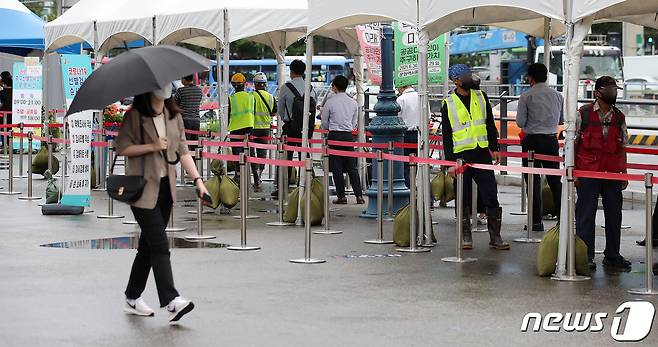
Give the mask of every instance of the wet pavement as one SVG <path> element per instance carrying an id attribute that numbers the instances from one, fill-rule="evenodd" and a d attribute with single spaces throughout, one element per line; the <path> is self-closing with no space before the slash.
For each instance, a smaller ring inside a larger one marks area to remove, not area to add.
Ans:
<path id="1" fill-rule="evenodd" d="M 622 254 L 634 263 L 631 273 L 609 273 L 600 266 L 602 255 L 596 255 L 599 268 L 588 282 L 560 283 L 535 276 L 536 244 L 512 244 L 511 252 L 489 250 L 487 233 L 474 233 L 474 250 L 464 253 L 479 260 L 473 264 L 445 264 L 440 258 L 454 255 L 454 213 L 452 208 L 438 208 L 433 212 L 439 244 L 429 253 L 412 255 L 397 253 L 394 245 L 368 245 L 362 241 L 376 237 L 375 221 L 357 217 L 365 206 L 340 206 L 332 215 L 332 228 L 345 231 L 337 236 L 312 235 L 312 256 L 327 260 L 326 264 L 310 265 L 290 264 L 289 259 L 304 257 L 303 227 L 269 227 L 264 224 L 278 219 L 275 213 L 257 211 L 276 209 L 276 201 L 250 201 L 250 213 L 262 216 L 248 222 L 248 244 L 263 247 L 259 251 L 233 252 L 223 248 L 174 248 L 171 252 L 176 286 L 182 295 L 193 300 L 197 307 L 176 326 L 168 326 L 165 312 L 156 309 L 156 317 L 140 318 L 122 314 L 123 294 L 135 250 L 114 248 L 134 248 L 138 227 L 122 224 L 122 219 L 102 220 L 95 216 L 107 213 L 107 198 L 104 192 L 93 192 L 93 212 L 77 216 L 41 216 L 37 201 L 20 201 L 14 196 L 0 196 L 0 277 L 0 301 L 6 313 L 0 317 L 0 346 L 379 346 L 543 346 L 550 344 L 565 346 L 612 346 L 611 327 L 617 306 L 629 300 L 648 300 L 658 305 L 658 299 L 629 295 L 626 290 L 644 286 L 643 248 L 633 245 L 643 235 L 644 211 L 625 204 L 624 223 L 632 227 L 622 233 Z M 527 312 L 549 313 L 604 312 L 608 314 L 602 332 L 520 332 L 522 321 Z M 209 243 L 235 245 L 240 243 L 239 221 L 231 215 L 204 214 L 204 232 L 217 237 Z M 508 240 L 523 236 L 524 216 L 512 216 L 508 213 L 519 210 L 519 187 L 500 187 L 504 213 L 504 237 Z M 175 224 L 188 230 L 169 235 L 179 241 L 185 236 L 196 234 L 196 222 L 182 201 L 193 194 L 189 188 L 180 195 L 175 207 Z M 142 297 L 153 307 L 159 306 L 152 276 Z M 649 336 L 637 345 L 658 346 L 657 322 Z M 84 247 L 40 247 L 73 240 Z M 35 194 L 44 195 L 45 181 L 35 179 Z M 115 204 L 115 213 L 131 216 L 128 206 Z M 597 228 L 597 248 L 604 248 L 604 230 Z M 16 179 L 16 190 L 25 191 L 26 179 Z M 385 223 L 385 235 L 390 239 L 392 223 Z M 114 241 L 90 241 L 115 237 Z M 597 226 L 603 221 L 600 210 Z M 0 181 L 5 190 L 7 181 Z"/>

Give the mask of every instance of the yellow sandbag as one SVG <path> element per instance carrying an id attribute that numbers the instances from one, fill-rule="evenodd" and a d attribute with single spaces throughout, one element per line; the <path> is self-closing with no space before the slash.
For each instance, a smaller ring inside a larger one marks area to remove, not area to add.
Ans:
<path id="1" fill-rule="evenodd" d="M 288 172 L 290 173 L 288 178 L 289 184 L 290 185 L 296 185 L 297 183 L 297 171 L 296 167 L 292 167 L 290 171 Z"/>
<path id="2" fill-rule="evenodd" d="M 312 194 L 318 197 L 322 207 L 324 208 L 324 186 L 322 178 L 318 177 L 317 177 L 312 180 L 311 186 Z M 324 209 L 323 209 L 322 214 L 323 216 L 324 210 Z"/>
<path id="3" fill-rule="evenodd" d="M 440 202 L 444 205 L 454 200 L 455 198 L 454 183 L 454 179 L 448 175 L 444 175 L 444 185 L 443 196 Z"/>
<path id="4" fill-rule="evenodd" d="M 214 176 L 205 183 L 206 187 L 212 200 L 212 204 L 208 206 L 215 209 L 220 205 L 221 201 L 220 199 L 221 179 L 219 176 Z"/>
<path id="5" fill-rule="evenodd" d="M 557 215 L 554 204 L 553 196 L 549 186 L 545 178 L 542 182 L 541 196 L 542 210 L 542 216 L 553 215 L 553 216 Z"/>
<path id="6" fill-rule="evenodd" d="M 431 191 L 435 200 L 440 200 L 443 195 L 445 186 L 445 180 L 444 178 L 445 174 L 441 171 L 432 179 L 431 184 Z"/>
<path id="7" fill-rule="evenodd" d="M 321 180 L 313 179 L 311 186 L 311 225 L 321 225 L 324 215 L 323 194 L 323 186 Z M 299 188 L 296 188 L 289 193 L 288 204 L 283 216 L 284 222 L 293 223 L 296 221 L 297 217 L 299 201 Z M 303 221 L 305 221 L 305 195 L 302 198 L 302 207 L 301 212 Z M 321 195 L 316 194 L 320 192 Z"/>
<path id="8" fill-rule="evenodd" d="M 44 143 L 36 154 L 33 159 L 31 168 L 34 174 L 39 174 L 43 175 L 48 169 L 48 152 L 46 144 Z M 59 169 L 59 160 L 53 155 L 51 155 L 52 165 L 52 169 L 51 171 L 53 175 L 57 173 Z"/>
<path id="9" fill-rule="evenodd" d="M 288 204 L 284 212 L 283 221 L 289 223 L 293 223 L 296 221 L 298 209 L 298 200 L 299 188 L 296 188 L 290 192 L 288 198 Z"/>
<path id="10" fill-rule="evenodd" d="M 319 197 L 312 192 L 311 197 L 311 226 L 317 226 L 322 224 L 323 216 L 324 211 Z M 306 221 L 306 211 L 305 207 L 306 205 L 305 196 L 303 196 L 301 201 L 302 205 L 301 214 L 303 223 Z"/>
<path id="11" fill-rule="evenodd" d="M 211 167 L 211 172 L 215 175 L 220 177 L 224 175 L 225 173 L 224 167 L 223 163 L 219 160 L 213 159 L 215 160 L 212 160 L 210 165 Z"/>
<path id="12" fill-rule="evenodd" d="M 394 218 L 393 233 L 393 240 L 395 244 L 401 247 L 408 247 L 410 244 L 410 206 L 409 204 L 399 209 Z M 433 226 L 432 229 L 431 235 L 433 243 L 437 241 L 433 232 Z M 417 223 L 418 228 L 418 218 L 416 219 Z"/>
<path id="13" fill-rule="evenodd" d="M 550 276 L 555 272 L 558 255 L 559 235 L 559 224 L 547 231 L 539 245 L 537 253 L 537 263 L 536 265 L 538 276 Z M 577 236 L 576 237 L 576 273 L 582 275 L 589 275 L 587 253 L 587 247 L 584 241 Z"/>
<path id="14" fill-rule="evenodd" d="M 240 192 L 240 188 L 230 177 L 225 175 L 221 177 L 220 187 L 219 192 L 219 197 L 221 204 L 230 209 L 237 205 L 239 201 Z"/>

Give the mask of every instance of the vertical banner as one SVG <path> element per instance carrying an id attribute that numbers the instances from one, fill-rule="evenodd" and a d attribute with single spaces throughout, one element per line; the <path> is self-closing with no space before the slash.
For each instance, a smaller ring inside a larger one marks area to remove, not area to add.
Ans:
<path id="1" fill-rule="evenodd" d="M 418 49 L 417 45 L 419 40 L 415 26 L 395 21 L 394 26 L 395 66 L 395 74 L 394 78 L 396 87 L 418 85 Z M 429 72 L 428 81 L 429 84 L 440 84 L 444 82 L 446 78 L 446 72 L 443 68 L 443 57 L 445 54 L 445 36 L 442 35 L 429 42 L 428 49 L 428 68 Z"/>
<path id="2" fill-rule="evenodd" d="M 18 62 L 13 64 L 13 84 L 12 115 L 12 121 L 16 124 L 20 123 L 29 124 L 42 124 L 42 67 L 37 58 L 25 58 L 25 62 Z M 24 132 L 32 131 L 35 136 L 41 136 L 41 128 L 25 128 Z M 13 146 L 15 150 L 19 148 L 20 144 L 20 139 L 15 136 Z M 33 149 L 40 149 L 40 142 L 35 140 L 33 143 Z M 23 148 L 27 150 L 27 141 L 23 140 Z M 14 132 L 20 131 L 15 127 Z"/>
<path id="3" fill-rule="evenodd" d="M 362 25 L 356 26 L 357 35 L 359 40 L 360 48 L 366 64 L 368 73 L 368 78 L 373 85 L 381 85 L 382 80 L 381 61 L 381 47 L 380 43 L 381 39 L 381 27 L 379 23 L 373 23 L 375 24 Z"/>
<path id="4" fill-rule="evenodd" d="M 70 157 L 68 172 L 70 176 L 66 182 L 64 189 L 64 193 L 60 204 L 74 206 L 90 206 L 91 194 L 91 148 L 93 117 L 93 111 L 84 111 L 67 116 L 67 121 L 70 144 Z"/>
<path id="5" fill-rule="evenodd" d="M 86 79 L 90 76 L 92 71 L 91 64 L 91 58 L 86 55 L 78 55 L 64 54 L 60 56 L 61 62 L 62 78 L 67 110 L 71 104 L 76 94 Z"/>

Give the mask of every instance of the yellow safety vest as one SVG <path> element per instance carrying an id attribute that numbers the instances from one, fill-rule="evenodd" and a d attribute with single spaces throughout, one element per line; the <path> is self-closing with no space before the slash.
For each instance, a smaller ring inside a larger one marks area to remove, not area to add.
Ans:
<path id="1" fill-rule="evenodd" d="M 229 101 L 231 110 L 229 120 L 229 126 L 228 128 L 229 132 L 241 129 L 254 127 L 254 100 L 252 95 L 244 91 L 240 91 L 231 95 Z"/>
<path id="2" fill-rule="evenodd" d="M 272 119 L 270 111 L 274 109 L 274 97 L 269 93 L 263 90 L 256 90 L 252 93 L 255 104 L 254 114 L 255 118 L 254 125 L 254 129 L 270 129 L 272 123 Z M 255 94 L 260 94 L 260 96 Z"/>
<path id="3" fill-rule="evenodd" d="M 453 148 L 453 153 L 459 153 L 465 151 L 474 149 L 478 146 L 482 148 L 488 148 L 488 142 L 486 124 L 486 102 L 484 96 L 480 90 L 471 90 L 470 103 L 470 113 L 456 93 L 454 93 L 443 101 L 447 104 L 448 116 L 452 130 Z"/>

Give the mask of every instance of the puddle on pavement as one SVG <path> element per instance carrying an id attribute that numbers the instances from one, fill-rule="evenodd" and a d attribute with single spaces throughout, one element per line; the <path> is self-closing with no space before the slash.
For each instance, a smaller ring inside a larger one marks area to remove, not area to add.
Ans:
<path id="1" fill-rule="evenodd" d="M 139 238 L 136 236 L 126 236 L 120 237 L 87 240 L 69 241 L 58 242 L 40 245 L 41 247 L 60 248 L 83 249 L 98 249 L 103 250 L 126 249 L 137 249 L 139 242 Z M 169 244 L 170 248 L 224 248 L 228 246 L 227 244 L 199 241 L 189 241 L 179 237 L 168 237 Z"/>

